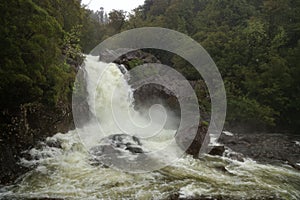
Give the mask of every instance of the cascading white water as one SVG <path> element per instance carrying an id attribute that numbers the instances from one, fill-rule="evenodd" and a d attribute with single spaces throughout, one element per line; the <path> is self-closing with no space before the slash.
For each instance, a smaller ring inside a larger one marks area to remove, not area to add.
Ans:
<path id="1" fill-rule="evenodd" d="M 33 169 L 20 178 L 16 184 L 0 189 L 0 198 L 14 199 L 41 198 L 86 199 L 165 199 L 176 196 L 184 198 L 211 197 L 229 199 L 261 199 L 265 198 L 284 199 L 300 199 L 300 173 L 290 168 L 258 164 L 254 161 L 247 159 L 243 163 L 229 158 L 216 156 L 206 156 L 200 160 L 193 159 L 189 156 L 185 156 L 169 166 L 156 171 L 145 173 L 129 173 L 91 163 L 91 156 L 87 150 L 98 143 L 104 136 L 121 132 L 120 127 L 115 123 L 115 119 L 111 110 L 111 102 L 113 102 L 118 115 L 125 118 L 123 124 L 131 124 L 126 128 L 141 137 L 145 137 L 144 133 L 140 135 L 132 128 L 131 119 L 141 126 L 149 126 L 149 120 L 144 118 L 132 108 L 132 92 L 116 65 L 112 64 L 99 63 L 96 57 L 87 56 L 86 65 L 88 76 L 89 105 L 100 124 L 90 122 L 79 130 L 82 134 L 78 135 L 77 131 L 70 131 L 66 134 L 59 133 L 43 142 L 41 147 L 30 150 L 31 160 L 22 159 L 20 163 Z M 175 134 L 175 130 L 164 130 L 154 138 L 143 141 L 147 149 L 159 149 L 168 144 Z M 162 110 L 152 112 L 153 117 Z M 158 128 L 151 124 L 147 129 Z M 100 70 L 102 74 L 101 81 L 98 75 Z M 132 119 L 126 118 L 129 113 Z M 99 124 L 102 130 L 99 134 Z"/>
<path id="2" fill-rule="evenodd" d="M 175 137 L 176 130 L 167 129 L 163 129 L 166 118 L 166 111 L 161 107 L 156 105 L 151 107 L 148 114 L 148 118 L 133 108 L 133 92 L 131 88 L 128 84 L 124 76 L 119 68 L 116 64 L 107 64 L 98 61 L 98 57 L 92 56 L 87 56 L 85 67 L 87 74 L 88 103 L 91 111 L 95 117 L 91 122 L 84 127 L 84 130 L 78 129 L 81 140 L 87 149 L 89 149 L 99 144 L 102 139 L 108 136 L 116 134 L 124 134 L 135 136 L 141 140 L 143 144 L 143 151 L 148 153 L 148 157 L 152 159 L 151 163 L 155 164 L 154 168 L 158 168 L 154 162 L 160 161 L 166 163 L 176 159 L 174 158 L 183 151 L 175 145 Z M 171 150 L 162 152 L 158 152 L 167 146 L 171 146 Z M 142 170 L 153 170 L 148 164 L 148 168 Z M 89 131 L 85 131 L 88 127 Z M 126 156 L 132 156 L 130 154 Z"/>
<path id="3" fill-rule="evenodd" d="M 92 56 L 87 56 L 85 67 L 87 74 L 88 103 L 91 111 L 95 117 L 85 128 L 90 127 L 89 131 L 77 129 L 84 145 L 88 149 L 98 145 L 107 136 L 118 134 L 127 134 L 141 139 L 143 151 L 147 154 L 147 159 L 137 161 L 138 163 L 134 163 L 135 170 L 127 167 L 128 166 L 120 167 L 124 170 L 132 171 L 147 171 L 160 168 L 161 164 L 166 163 L 165 165 L 176 159 L 176 156 L 182 154 L 182 150 L 177 146 L 174 137 L 177 130 L 167 129 L 163 129 L 166 118 L 166 112 L 162 106 L 152 106 L 148 113 L 148 117 L 133 109 L 133 92 L 126 80 L 124 75 L 116 64 L 107 64 L 98 61 L 98 57 Z M 140 169 L 136 168 L 139 163 L 145 166 L 146 160 L 148 160 L 147 168 Z M 171 148 L 165 149 L 166 145 Z M 132 154 L 126 155 L 131 157 Z M 131 160 L 134 158 L 127 158 Z M 125 155 L 120 156 L 124 157 Z M 128 164 L 132 165 L 133 163 Z"/>
<path id="4" fill-rule="evenodd" d="M 103 63 L 98 61 L 98 57 L 92 56 L 87 56 L 85 67 L 87 74 L 88 103 L 91 111 L 96 117 L 98 128 L 96 129 L 94 134 L 87 133 L 87 138 L 82 139 L 93 140 L 88 142 L 83 142 L 89 147 L 93 146 L 97 142 L 97 137 L 102 138 L 102 137 L 118 133 L 126 133 L 137 136 L 142 138 L 146 138 L 152 134 L 154 130 L 159 130 L 162 128 L 166 118 L 164 110 L 157 106 L 153 106 L 149 114 L 150 118 L 148 119 L 143 116 L 133 108 L 133 93 L 124 76 L 119 69 L 117 65 Z M 162 130 L 162 137 L 172 138 L 175 134 L 175 130 Z"/>

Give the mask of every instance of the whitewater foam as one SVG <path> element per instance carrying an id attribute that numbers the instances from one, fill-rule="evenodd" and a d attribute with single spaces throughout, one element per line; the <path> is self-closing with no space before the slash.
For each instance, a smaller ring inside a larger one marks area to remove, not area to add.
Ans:
<path id="1" fill-rule="evenodd" d="M 114 168 L 108 168 L 100 164 L 96 166 L 92 161 L 92 156 L 88 151 L 90 146 L 96 145 L 106 135 L 120 131 L 119 127 L 112 123 L 114 119 L 112 113 L 105 109 L 105 106 L 110 106 L 108 102 L 113 98 L 122 99 L 116 107 L 121 111 L 136 112 L 131 109 L 132 98 L 130 94 L 130 87 L 124 82 L 117 79 L 116 77 L 122 78 L 123 74 L 117 70 L 117 65 L 99 63 L 95 57 L 87 56 L 86 70 L 88 71 L 89 79 L 88 87 L 90 96 L 89 101 L 90 106 L 96 108 L 92 111 L 101 125 L 101 133 L 99 133 L 99 125 L 93 121 L 78 129 L 70 131 L 66 134 L 59 133 L 52 137 L 48 138 L 37 147 L 29 151 L 29 157 L 21 159 L 22 165 L 33 168 L 19 179 L 15 185 L 5 187 L 0 190 L 0 198 L 14 199 L 19 198 L 51 198 L 74 199 L 167 199 L 176 194 L 183 198 L 218 197 L 225 199 L 261 199 L 273 197 L 279 199 L 300 199 L 300 173 L 288 167 L 284 167 L 259 164 L 250 159 L 240 161 L 225 157 L 205 155 L 202 159 L 195 159 L 190 156 L 184 156 L 166 167 L 159 170 L 146 173 L 127 173 Z M 146 138 L 141 140 L 146 149 L 153 150 L 159 150 L 170 144 L 175 134 L 174 130 L 164 130 L 154 138 Z M 98 77 L 94 76 L 98 70 L 105 69 L 112 80 L 104 78 L 104 89 L 98 83 Z M 124 90 L 121 97 L 112 95 L 113 88 L 110 84 L 116 84 L 116 89 Z M 142 121 L 145 119 L 137 119 L 139 124 L 149 125 L 149 121 Z M 167 151 L 160 157 L 169 157 L 172 153 Z M 138 118 L 140 114 L 136 113 L 132 118 Z M 96 89 L 95 99 L 91 98 Z M 103 115 L 107 118 L 102 119 Z M 110 125 L 103 124 L 104 122 Z"/>

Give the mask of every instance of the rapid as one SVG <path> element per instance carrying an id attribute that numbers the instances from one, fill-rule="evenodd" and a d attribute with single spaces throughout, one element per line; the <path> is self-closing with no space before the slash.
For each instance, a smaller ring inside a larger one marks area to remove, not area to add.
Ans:
<path id="1" fill-rule="evenodd" d="M 91 121 L 84 126 L 70 131 L 65 134 L 60 133 L 48 138 L 38 146 L 28 151 L 30 158 L 22 158 L 19 163 L 32 169 L 21 177 L 12 185 L 0 188 L 0 199 L 27 199 L 34 198 L 41 199 L 46 198 L 69 199 L 173 199 L 181 198 L 186 199 L 198 198 L 237 199 L 300 199 L 300 172 L 287 165 L 276 166 L 258 163 L 248 157 L 243 162 L 224 156 L 216 156 L 206 155 L 199 159 L 195 159 L 188 155 L 184 155 L 179 159 L 172 161 L 180 151 L 173 142 L 176 130 L 164 129 L 153 137 L 149 137 L 154 131 L 162 128 L 161 123 L 165 122 L 165 111 L 158 106 L 152 108 L 146 116 L 134 110 L 133 103 L 133 91 L 127 83 L 126 79 L 117 65 L 99 62 L 97 57 L 87 56 L 85 64 L 87 76 L 88 102 L 90 109 L 96 120 Z M 96 145 L 104 138 L 117 133 L 129 132 L 140 138 L 145 151 L 155 151 L 162 150 L 167 145 L 171 145 L 173 152 L 168 151 L 161 155 L 153 155 L 153 160 L 167 159 L 168 166 L 152 171 L 134 173 L 97 163 L 89 152 L 89 149 Z M 227 148 L 227 153 L 235 153 Z M 102 73 L 99 79 L 98 73 Z"/>

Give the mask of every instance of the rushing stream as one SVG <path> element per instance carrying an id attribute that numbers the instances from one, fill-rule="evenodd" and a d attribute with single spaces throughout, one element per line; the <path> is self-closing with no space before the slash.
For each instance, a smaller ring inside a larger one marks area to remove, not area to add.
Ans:
<path id="1" fill-rule="evenodd" d="M 88 75 L 89 104 L 94 115 L 98 117 L 102 129 L 100 135 L 98 125 L 92 122 L 77 130 L 70 131 L 66 134 L 59 133 L 43 142 L 40 146 L 30 150 L 31 159 L 21 159 L 23 166 L 32 167 L 31 171 L 18 179 L 14 185 L 0 188 L 0 199 L 60 198 L 67 199 L 156 199 L 209 197 L 224 199 L 300 199 L 300 172 L 288 166 L 276 166 L 259 164 L 249 158 L 242 162 L 225 157 L 207 155 L 200 159 L 194 159 L 189 156 L 185 156 L 161 169 L 145 173 L 130 173 L 95 163 L 88 150 L 99 142 L 101 138 L 120 132 L 119 127 L 113 124 L 114 118 L 109 112 L 109 101 L 119 101 L 118 114 L 121 118 L 125 111 L 130 113 L 134 120 L 143 125 L 149 124 L 149 120 L 132 109 L 132 95 L 129 87 L 124 79 L 120 79 L 123 75 L 115 64 L 98 63 L 96 57 L 87 56 L 86 67 Z M 149 141 L 143 140 L 143 144 L 147 150 L 161 149 L 173 139 L 176 130 L 163 130 L 161 134 Z M 158 117 L 162 115 L 160 109 L 154 109 L 152 115 L 159 121 L 164 121 Z M 99 82 L 96 71 L 105 69 L 105 73 Z M 140 133 L 135 134 L 142 138 L 146 136 L 148 132 Z M 158 125 L 154 121 L 149 129 L 156 129 Z M 112 97 L 113 90 L 117 90 L 117 96 Z M 167 157 L 172 152 L 166 152 L 162 157 Z M 130 123 L 125 120 L 124 124 Z M 96 91 L 97 95 L 91 92 Z"/>

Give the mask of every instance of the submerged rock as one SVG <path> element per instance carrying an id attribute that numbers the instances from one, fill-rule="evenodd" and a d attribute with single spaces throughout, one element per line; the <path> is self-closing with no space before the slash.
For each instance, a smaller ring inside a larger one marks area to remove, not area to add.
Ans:
<path id="1" fill-rule="evenodd" d="M 92 147 L 89 151 L 93 158 L 92 160 L 93 164 L 98 163 L 104 163 L 105 165 L 109 165 L 114 163 L 114 161 L 119 160 L 123 160 L 124 162 L 135 159 L 139 154 L 141 154 L 145 153 L 145 151 L 142 146 L 140 139 L 135 136 L 133 136 L 126 134 L 115 134 L 104 138 L 100 141 L 99 145 Z"/>
<path id="2" fill-rule="evenodd" d="M 90 150 L 90 153 L 97 156 L 105 154 L 118 153 L 125 152 L 125 151 L 129 152 L 133 154 L 140 153 L 144 153 L 144 151 L 142 148 L 140 140 L 135 136 L 133 136 L 125 134 L 114 134 L 116 135 L 111 135 L 101 140 L 99 146 L 92 147 Z"/>
<path id="3" fill-rule="evenodd" d="M 151 171 L 154 169 L 158 169 L 160 165 L 160 161 L 153 157 L 152 152 L 145 148 L 142 144 L 139 138 L 126 134 L 115 134 L 102 139 L 99 144 L 99 145 L 92 147 L 89 151 L 91 155 L 90 164 L 95 166 L 99 165 L 103 167 L 115 168 L 119 170 L 130 172 L 146 172 Z"/>

